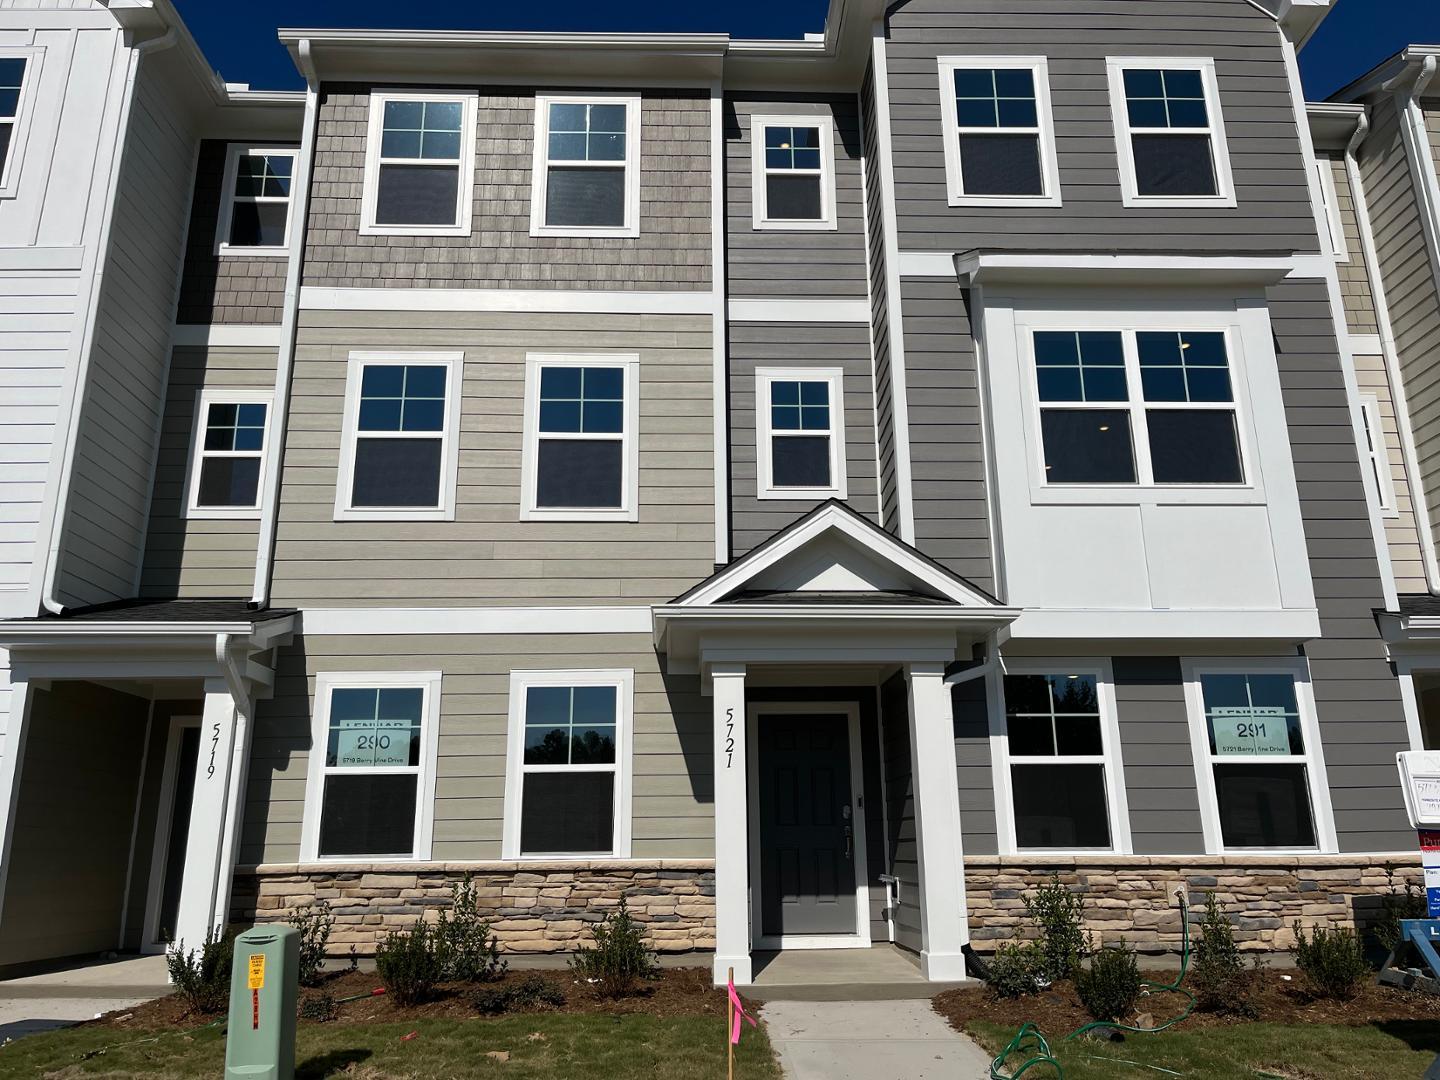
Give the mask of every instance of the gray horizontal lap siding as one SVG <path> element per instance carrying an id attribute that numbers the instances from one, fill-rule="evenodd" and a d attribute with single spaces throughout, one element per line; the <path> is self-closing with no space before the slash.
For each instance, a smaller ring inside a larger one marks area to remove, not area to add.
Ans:
<path id="1" fill-rule="evenodd" d="M 303 284 L 328 287 L 407 287 L 516 289 L 587 288 L 618 290 L 683 290 L 708 288 L 711 282 L 710 108 L 708 91 L 643 90 L 640 175 L 640 236 L 635 238 L 530 237 L 535 105 L 535 90 L 479 88 L 472 232 L 469 237 L 365 236 L 359 235 L 370 102 L 369 86 L 327 85 L 322 93 Z"/>
<path id="2" fill-rule="evenodd" d="M 917 842 L 908 706 L 908 690 L 904 675 L 896 675 L 883 684 L 880 691 L 881 745 L 885 782 L 888 872 L 898 880 L 899 903 L 891 915 L 896 943 L 913 951 L 919 952 L 923 946 L 919 892 L 919 860 Z"/>
<path id="3" fill-rule="evenodd" d="M 902 288 L 910 451 L 917 548 L 989 591 L 995 582 L 990 535 L 982 412 L 976 348 L 969 321 L 968 297 L 954 281 L 939 279 L 903 279 Z"/>
<path id="4" fill-rule="evenodd" d="M 701 696 L 698 676 L 662 675 L 649 635 L 582 635 L 305 637 L 279 654 L 274 697 L 258 706 L 239 859 L 242 865 L 297 862 L 303 821 L 315 679 L 318 672 L 384 672 L 441 671 L 442 680 L 436 784 L 433 858 L 439 862 L 500 859 L 504 812 L 510 674 L 511 670 L 631 668 L 635 673 L 632 828 L 634 858 L 713 858 L 714 825 L 711 708 Z"/>
<path id="5" fill-rule="evenodd" d="M 755 374 L 757 367 L 841 367 L 844 372 L 844 418 L 848 505 L 872 519 L 877 516 L 876 467 L 869 331 L 864 324 L 731 324 L 729 328 L 732 526 L 734 555 L 738 558 L 816 507 L 815 500 L 758 500 L 756 385 Z"/>
<path id="6" fill-rule="evenodd" d="M 867 253 L 870 267 L 872 330 L 875 381 L 878 467 L 882 524 L 892 532 L 897 531 L 899 496 L 896 456 L 888 299 L 889 295 L 883 215 L 885 191 L 881 176 L 876 109 L 875 77 L 873 65 L 867 71 L 861 95 L 867 222 Z"/>
<path id="7" fill-rule="evenodd" d="M 350 312 L 303 311 L 299 330 L 277 530 L 273 600 L 285 606 L 537 604 L 640 604 L 670 600 L 712 574 L 714 566 L 714 510 L 711 319 L 707 316 Z M 334 521 L 347 364 L 351 350 L 406 353 L 409 349 L 465 352 L 455 521 Z M 635 353 L 639 355 L 639 520 L 635 522 L 521 521 L 521 463 L 526 353 Z"/>
<path id="8" fill-rule="evenodd" d="M 1391 851 L 1412 849 L 1415 835 L 1407 823 L 1395 763 L 1395 753 L 1409 748 L 1409 739 L 1396 682 L 1374 623 L 1373 611 L 1385 606 L 1359 462 L 1326 289 L 1322 281 L 1291 281 L 1270 290 L 1271 314 L 1301 506 L 1323 636 L 1306 644 L 1340 846 L 1343 851 Z"/>
<path id="9" fill-rule="evenodd" d="M 1205 852 L 1187 705 L 1179 659 L 1170 657 L 1115 657 L 1112 662 L 1117 715 L 1134 854 L 1139 855 L 1199 855 Z"/>
<path id="10" fill-rule="evenodd" d="M 224 181 L 224 168 L 229 143 L 207 139 L 201 143 L 198 161 L 176 323 L 185 324 L 277 324 L 281 321 L 287 261 L 282 257 L 219 255 L 215 253 Z"/>
<path id="11" fill-rule="evenodd" d="M 838 297 L 861 298 L 866 297 L 865 236 L 861 154 L 858 107 L 855 96 L 777 95 L 759 99 L 731 96 L 725 102 L 727 258 L 728 288 L 732 297 Z M 752 161 L 752 118 L 758 115 L 830 116 L 833 120 L 837 230 L 755 230 L 753 223 Z"/>
<path id="12" fill-rule="evenodd" d="M 966 855 L 995 855 L 998 851 L 994 777 L 991 754 L 989 716 L 986 679 L 981 676 L 952 688 L 952 708 L 961 820 L 962 847 Z"/>
<path id="13" fill-rule="evenodd" d="M 241 348 L 187 348 L 173 350 L 159 447 L 141 589 L 144 596 L 183 597 L 248 597 L 252 591 L 257 558 L 258 520 L 197 520 L 184 517 L 197 396 L 203 390 L 273 391 L 277 358 L 274 350 Z"/>
<path id="14" fill-rule="evenodd" d="M 962 250 L 975 247 L 1040 248 L 1074 250 L 1275 250 L 1318 251 L 1318 242 L 1279 33 L 1273 19 L 1241 0 L 1065 0 L 914 0 L 893 7 L 887 25 L 900 250 Z M 1215 58 L 1239 207 L 1191 210 L 1123 207 L 1105 67 L 1106 56 L 1147 55 Z M 937 62 L 938 55 L 1037 55 L 1048 56 L 1063 207 L 1014 208 L 948 207 Z"/>

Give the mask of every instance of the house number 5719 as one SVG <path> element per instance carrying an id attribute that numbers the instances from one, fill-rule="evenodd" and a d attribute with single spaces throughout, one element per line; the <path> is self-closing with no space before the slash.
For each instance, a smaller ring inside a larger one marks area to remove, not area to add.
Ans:
<path id="1" fill-rule="evenodd" d="M 733 735 L 734 725 L 734 708 L 727 708 L 726 713 L 727 722 L 726 729 L 725 751 L 727 759 L 726 768 L 730 769 L 733 764 L 733 757 L 735 742 Z"/>

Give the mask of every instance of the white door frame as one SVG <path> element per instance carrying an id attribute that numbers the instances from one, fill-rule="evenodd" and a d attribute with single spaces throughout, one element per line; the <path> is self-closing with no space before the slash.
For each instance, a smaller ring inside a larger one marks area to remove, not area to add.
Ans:
<path id="1" fill-rule="evenodd" d="M 753 932 L 753 949 L 766 950 L 868 948 L 872 946 L 869 912 L 869 882 L 864 795 L 864 773 L 859 704 L 855 701 L 785 701 L 747 703 L 747 732 L 748 806 L 750 845 L 750 901 Z M 761 714 L 830 714 L 847 717 L 849 729 L 852 810 L 857 926 L 854 934 L 795 935 L 765 935 L 762 931 L 762 909 L 760 823 L 759 744 L 757 722 Z"/>
<path id="2" fill-rule="evenodd" d="M 180 749 L 184 728 L 201 728 L 201 716 L 171 716 L 167 737 L 149 872 L 145 916 L 141 938 L 141 952 L 149 954 L 164 953 L 168 946 L 159 940 L 159 922 L 166 864 L 174 811 Z"/>

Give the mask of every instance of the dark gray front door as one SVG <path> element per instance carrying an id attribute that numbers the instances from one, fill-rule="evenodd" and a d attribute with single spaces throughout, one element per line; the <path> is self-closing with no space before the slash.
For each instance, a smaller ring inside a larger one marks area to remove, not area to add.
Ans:
<path id="1" fill-rule="evenodd" d="M 841 714 L 765 714 L 758 714 L 759 825 L 761 852 L 761 886 L 762 933 L 768 936 L 856 933 L 854 821 L 851 809 L 851 769 L 848 716 Z"/>

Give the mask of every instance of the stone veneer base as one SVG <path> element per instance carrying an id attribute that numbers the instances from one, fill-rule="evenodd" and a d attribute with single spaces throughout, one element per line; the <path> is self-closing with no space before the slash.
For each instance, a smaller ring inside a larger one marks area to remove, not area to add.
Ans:
<path id="1" fill-rule="evenodd" d="M 471 873 L 483 911 L 507 953 L 565 953 L 590 942 L 589 928 L 617 905 L 622 895 L 658 951 L 671 954 L 715 948 L 714 865 L 711 860 L 631 860 L 624 861 L 290 864 L 243 868 L 237 873 L 231 911 L 236 922 L 282 921 L 292 910 L 317 899 L 328 900 L 335 918 L 329 951 L 367 956 L 390 930 L 410 924 L 420 914 L 431 918 L 449 903 L 453 884 Z M 1420 883 L 1419 858 L 1354 856 L 1233 856 L 1176 857 L 1048 856 L 966 858 L 967 894 L 972 941 L 981 952 L 1034 934 L 1025 913 L 1026 895 L 1055 876 L 1085 897 L 1086 927 L 1100 944 L 1124 941 L 1144 952 L 1177 952 L 1183 939 L 1176 892 L 1186 893 L 1197 921 L 1207 893 L 1214 891 L 1233 921 L 1241 948 L 1261 952 L 1285 951 L 1295 942 L 1291 925 L 1365 927 L 1380 913 L 1380 901 L 1390 888 L 1386 865 L 1395 866 L 1394 884 Z"/>

